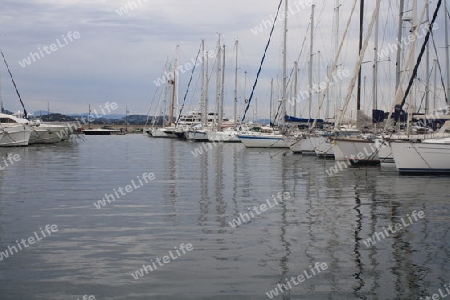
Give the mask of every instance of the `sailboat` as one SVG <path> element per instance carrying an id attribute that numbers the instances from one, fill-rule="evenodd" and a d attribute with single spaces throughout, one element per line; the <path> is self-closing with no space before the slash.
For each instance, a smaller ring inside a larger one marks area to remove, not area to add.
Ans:
<path id="1" fill-rule="evenodd" d="M 237 129 L 237 103 L 238 99 L 237 94 L 237 84 L 238 80 L 237 76 L 238 64 L 238 47 L 240 41 L 236 40 L 235 45 L 236 56 L 235 65 L 235 77 L 234 100 L 234 118 L 232 127 L 228 127 L 224 129 L 220 128 L 216 128 L 216 130 L 209 131 L 207 135 L 210 142 L 241 142 L 238 136 L 239 132 Z M 223 107 L 223 102 L 222 105 Z"/>
<path id="2" fill-rule="evenodd" d="M 177 88 L 178 82 L 178 71 L 177 73 L 178 65 L 179 47 L 177 44 L 176 49 L 176 56 L 175 61 L 173 67 L 173 78 L 167 82 L 172 86 L 171 93 L 171 98 L 169 110 L 169 115 L 168 126 L 164 126 L 164 123 L 162 128 L 153 127 L 146 131 L 150 137 L 159 138 L 177 138 L 177 132 L 180 132 L 180 128 L 173 124 L 174 120 L 174 114 L 175 104 L 178 100 L 178 92 Z M 165 87 L 168 88 L 168 86 Z"/>
<path id="3" fill-rule="evenodd" d="M 259 131 L 248 131 L 238 135 L 239 140 L 248 148 L 289 148 L 293 142 L 285 137 L 279 130 L 276 130 L 272 128 L 266 129 L 263 128 Z M 287 73 L 286 67 L 287 53 L 287 31 L 288 9 L 289 9 L 288 0 L 285 0 L 283 43 L 283 53 L 282 90 L 281 109 L 282 121 L 283 125 L 286 113 L 286 105 Z M 246 111 L 249 108 L 253 93 L 252 91 Z M 278 16 L 278 11 L 275 20 L 275 22 Z M 255 86 L 258 79 L 257 75 Z M 261 63 L 262 65 L 265 55 Z M 275 25 L 274 21 L 273 27 Z M 245 118 L 245 113 L 243 118 Z"/>
<path id="4" fill-rule="evenodd" d="M 335 144 L 335 159 L 348 159 L 352 165 L 379 165 L 380 163 L 378 151 L 374 142 L 374 136 L 371 134 L 363 134 L 358 137 L 343 137 L 331 138 Z M 345 106 L 346 108 L 351 98 L 351 94 L 357 79 L 358 79 L 357 93 L 357 127 L 360 128 L 362 127 L 360 120 L 367 119 L 361 109 L 361 67 L 363 58 L 368 45 L 368 40 L 372 32 L 374 25 L 378 18 L 380 4 L 380 0 L 377 0 L 375 9 L 373 13 L 366 38 L 363 45 L 363 30 L 362 26 L 364 18 L 364 0 L 360 0 L 360 21 L 359 48 L 358 46 L 359 56 L 355 69 L 355 75 L 352 79 L 347 93 Z M 339 122 L 336 122 L 336 126 L 339 126 Z"/>
<path id="5" fill-rule="evenodd" d="M 209 140 L 208 135 L 214 125 L 218 131 L 220 130 L 223 122 L 223 107 L 225 71 L 225 46 L 221 45 L 220 34 L 217 45 L 217 74 L 216 81 L 217 79 L 216 92 L 216 113 L 213 113 L 205 115 L 207 111 L 207 107 L 208 95 L 207 97 L 209 83 L 208 76 L 208 71 L 205 67 L 205 64 L 202 64 L 202 93 L 200 99 L 200 107 L 203 108 L 200 122 L 187 130 L 185 134 L 187 140 L 200 142 Z M 202 53 L 204 53 L 204 42 L 202 39 Z M 213 119 L 210 119 L 210 114 Z"/>
<path id="6" fill-rule="evenodd" d="M 423 139 L 411 138 L 404 140 L 390 140 L 389 143 L 391 147 L 397 169 L 401 173 L 450 173 L 450 123 L 448 120 L 440 131 L 448 135 L 437 138 L 427 138 Z M 432 29 L 432 27 L 437 17 L 438 12 L 442 4 L 442 0 L 438 0 L 437 5 L 432 20 L 429 25 L 427 33 L 418 58 L 410 79 L 407 90 L 402 98 L 398 97 L 395 106 L 395 112 L 394 119 L 397 120 L 398 112 L 402 110 L 414 79 L 416 77 L 418 68 Z M 444 9 L 446 33 L 446 41 L 447 77 L 448 91 L 450 91 L 450 69 L 448 65 L 449 58 L 448 47 L 448 9 L 445 1 L 444 4 Z M 449 94 L 447 93 L 447 103 L 449 103 Z"/>

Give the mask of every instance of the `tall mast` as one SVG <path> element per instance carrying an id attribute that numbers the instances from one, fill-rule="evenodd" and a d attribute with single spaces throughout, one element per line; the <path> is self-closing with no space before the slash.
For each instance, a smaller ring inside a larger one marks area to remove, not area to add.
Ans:
<path id="1" fill-rule="evenodd" d="M 311 18 L 310 38 L 310 52 L 309 71 L 309 105 L 308 103 L 309 111 L 308 116 L 309 120 L 311 119 L 312 99 L 312 92 L 311 94 L 312 88 L 312 76 L 313 56 L 313 43 L 314 23 L 314 10 L 315 6 L 314 4 L 312 5 Z"/>
<path id="2" fill-rule="evenodd" d="M 219 130 L 223 129 L 222 128 L 223 117 L 224 113 L 223 111 L 224 95 L 225 76 L 225 61 L 226 63 L 225 56 L 225 45 L 223 45 L 223 64 L 222 68 L 221 87 L 221 92 L 219 116 L 217 117 L 219 118 L 218 122 Z"/>
<path id="3" fill-rule="evenodd" d="M 171 126 L 173 124 L 174 120 L 174 110 L 175 104 L 174 106 L 175 98 L 175 86 L 176 76 L 175 67 L 173 73 L 174 79 L 171 81 L 172 87 L 171 99 L 169 113 L 169 126 Z"/>
<path id="4" fill-rule="evenodd" d="M 330 119 L 329 116 L 330 97 L 330 93 L 328 92 L 325 94 L 327 95 L 326 106 L 325 119 L 326 121 Z M 329 74 L 329 67 L 327 64 L 327 74 Z"/>
<path id="5" fill-rule="evenodd" d="M 203 113 L 205 117 L 206 123 L 204 124 L 208 124 L 208 110 L 209 92 L 209 55 L 205 55 L 205 70 L 206 68 L 205 77 L 205 82 L 206 80 L 205 87 L 205 95 L 204 99 L 205 101 L 204 105 L 204 109 Z"/>
<path id="6" fill-rule="evenodd" d="M 335 35 L 335 53 L 337 54 L 339 50 L 339 35 L 340 15 L 340 0 L 336 0 L 336 21 L 335 26 L 336 30 Z M 336 90 L 336 86 L 334 89 L 335 109 L 334 116 L 336 120 L 336 113 L 340 106 L 340 96 L 341 85 L 339 85 L 339 94 Z M 327 111 L 327 116 L 329 116 L 328 113 Z M 327 108 L 328 112 L 329 108 Z M 329 74 L 328 71 L 327 74 Z"/>
<path id="7" fill-rule="evenodd" d="M 294 98 L 295 100 L 298 94 L 298 61 L 295 61 L 294 64 L 295 73 L 294 74 Z M 296 117 L 297 117 L 297 101 L 294 101 L 294 111 L 293 116 Z"/>
<path id="8" fill-rule="evenodd" d="M 205 83 L 206 85 L 205 74 L 206 74 L 205 65 L 203 59 L 206 57 L 205 52 L 205 46 L 204 39 L 202 39 L 201 42 L 201 51 L 200 49 L 202 63 L 201 74 L 202 74 L 201 79 L 201 88 L 200 107 L 200 112 L 202 115 L 202 120 L 203 126 L 207 126 L 207 115 L 204 114 L 205 96 Z"/>
<path id="9" fill-rule="evenodd" d="M 437 59 L 434 59 L 434 84 L 433 101 L 433 108 L 436 112 L 436 105 L 437 83 L 437 67 L 438 69 Z"/>
<path id="10" fill-rule="evenodd" d="M 237 106 L 238 96 L 237 92 L 238 78 L 238 48 L 239 42 L 240 41 L 236 40 L 235 44 L 236 50 L 235 48 L 236 53 L 235 66 L 235 79 L 234 98 L 234 126 L 236 129 L 237 125 Z"/>
<path id="11" fill-rule="evenodd" d="M 402 37 L 403 18 L 404 12 L 404 0 L 400 0 L 399 15 L 398 34 L 397 41 L 398 45 L 400 45 Z M 397 90 L 400 83 L 401 65 L 401 47 L 398 47 L 397 51 L 396 64 L 396 82 L 395 89 Z"/>
<path id="12" fill-rule="evenodd" d="M 271 86 L 270 101 L 269 110 L 270 108 L 269 115 L 270 123 L 272 123 L 272 118 L 273 102 L 273 77 L 271 80 Z"/>
<path id="13" fill-rule="evenodd" d="M 216 59 L 217 66 L 216 71 L 216 107 L 215 114 L 216 118 L 215 123 L 216 121 L 217 130 L 220 130 L 219 123 L 219 116 L 220 104 L 221 92 L 220 88 L 221 80 L 221 65 L 222 67 L 221 59 L 222 55 L 221 50 L 222 52 L 221 43 L 221 37 L 219 33 L 218 47 L 217 45 L 218 49 Z"/>
<path id="14" fill-rule="evenodd" d="M 414 94 L 413 96 L 413 92 L 408 93 L 409 101 L 409 108 L 407 112 L 408 116 L 407 128 L 407 132 L 408 136 L 411 132 L 412 126 L 412 115 L 416 105 L 416 98 Z M 417 32 L 419 26 L 417 20 L 417 0 L 412 0 L 412 4 L 411 27 L 411 32 Z M 411 60 L 410 58 L 408 68 L 412 75 L 415 65 L 415 60 L 414 62 L 416 48 L 414 43 L 411 50 Z M 414 91 L 416 90 L 411 90 Z"/>
<path id="15" fill-rule="evenodd" d="M 88 129 L 90 129 L 90 115 L 91 113 L 90 104 L 89 102 L 88 111 Z"/>
<path id="16" fill-rule="evenodd" d="M 373 68 L 372 89 L 372 94 L 373 100 L 372 98 L 373 104 L 372 109 L 376 110 L 378 109 L 377 104 L 377 94 L 378 88 L 377 90 L 378 72 L 378 56 L 377 56 L 379 41 L 379 14 L 377 14 L 375 27 L 374 40 L 374 57 Z"/>
<path id="17" fill-rule="evenodd" d="M 284 22 L 283 43 L 283 71 L 282 77 L 283 75 L 282 82 L 282 105 L 281 110 L 282 122 L 280 123 L 284 124 L 286 112 L 286 104 L 287 74 L 287 38 L 288 16 L 288 0 L 285 0 L 285 17 Z"/>
<path id="18" fill-rule="evenodd" d="M 417 32 L 419 28 L 420 25 L 418 19 L 417 13 L 418 11 L 417 0 L 413 0 L 413 9 L 412 13 L 413 15 L 412 28 L 413 32 Z M 414 68 L 415 64 L 413 60 L 412 59 L 411 70 L 411 72 Z M 410 96 L 413 97 L 413 95 L 411 92 Z M 416 101 L 417 100 L 414 96 L 414 100 Z M 415 57 L 415 53 L 414 51 L 414 56 L 412 57 Z M 411 100 L 410 104 L 411 103 L 413 103 Z M 414 102 L 415 105 L 417 103 L 415 102 Z M 414 50 L 415 52 L 415 47 Z M 423 15 L 422 16 L 423 18 Z"/>
<path id="19" fill-rule="evenodd" d="M 245 97 L 247 90 L 246 91 L 247 85 L 247 71 L 244 71 L 244 98 L 245 102 L 247 102 L 247 98 Z"/>
<path id="20" fill-rule="evenodd" d="M 445 45 L 446 51 L 447 79 L 447 104 L 450 104 L 450 65 L 449 52 L 450 48 L 449 41 L 449 32 L 448 28 L 449 26 L 448 22 L 449 14 L 447 3 L 447 1 L 444 1 L 445 23 Z"/>
<path id="21" fill-rule="evenodd" d="M 427 43 L 426 48 L 426 74 L 425 93 L 425 114 L 427 115 L 429 112 L 429 97 L 430 91 L 429 93 L 430 77 L 429 75 L 430 71 L 430 50 L 429 43 Z M 426 25 L 429 27 L 430 22 L 429 17 L 429 4 L 428 2 L 424 5 L 426 5 L 426 14 L 427 18 Z"/>
<path id="22" fill-rule="evenodd" d="M 317 103 L 320 103 L 320 97 L 321 93 L 320 88 L 321 77 L 320 76 L 321 60 L 320 51 L 317 52 L 318 58 L 318 76 L 317 83 L 318 81 L 317 90 Z"/>
<path id="23" fill-rule="evenodd" d="M 4 113 L 3 99 L 2 96 L 2 91 L 1 87 L 2 89 L 1 82 L 1 69 L 0 71 L 0 113 Z"/>
<path id="24" fill-rule="evenodd" d="M 171 83 L 172 83 L 172 97 L 170 106 L 169 117 L 169 124 L 172 124 L 174 121 L 174 114 L 175 104 L 176 102 L 178 106 L 178 104 L 177 87 L 176 89 L 178 79 L 177 76 L 178 61 L 179 45 L 177 45 L 176 50 L 176 56 L 173 68 L 173 79 Z"/>
<path id="25" fill-rule="evenodd" d="M 178 70 L 180 58 L 180 47 L 178 44 L 176 50 L 176 58 L 174 68 L 175 66 L 175 75 L 176 77 L 174 86 L 174 104 L 176 108 L 176 111 L 179 112 L 179 97 L 178 93 L 179 89 L 179 77 Z"/>
<path id="26" fill-rule="evenodd" d="M 125 126 L 126 124 L 125 131 L 126 132 L 128 132 L 128 113 L 127 104 L 126 107 L 126 114 L 125 123 L 126 123 Z"/>
<path id="27" fill-rule="evenodd" d="M 364 11 L 364 0 L 360 0 L 360 24 L 359 41 L 359 45 L 358 52 L 359 56 L 361 54 L 363 38 L 363 31 Z M 357 111 L 360 111 L 361 109 L 361 68 L 359 68 L 358 76 L 357 91 Z"/>

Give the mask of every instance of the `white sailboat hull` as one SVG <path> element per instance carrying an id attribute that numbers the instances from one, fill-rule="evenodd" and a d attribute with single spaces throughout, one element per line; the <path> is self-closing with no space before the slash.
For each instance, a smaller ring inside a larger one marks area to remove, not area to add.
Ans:
<path id="1" fill-rule="evenodd" d="M 302 154 L 302 147 L 301 145 L 303 141 L 303 139 L 299 140 L 297 140 L 291 145 L 290 150 L 295 154 Z"/>
<path id="2" fill-rule="evenodd" d="M 313 142 L 314 142 L 310 137 L 306 137 L 306 138 L 302 140 L 300 144 L 301 146 L 301 151 L 303 155 L 316 155 L 315 150 L 315 146 Z"/>
<path id="3" fill-rule="evenodd" d="M 348 160 L 345 157 L 345 155 L 337 143 L 338 142 L 333 141 L 333 149 L 334 157 L 336 161 L 343 161 Z"/>
<path id="4" fill-rule="evenodd" d="M 257 135 L 247 134 L 238 135 L 239 140 L 243 143 L 245 147 L 250 148 L 289 148 L 290 146 L 287 141 L 283 139 L 283 135 L 275 134 L 277 135 L 262 135 L 264 134 Z"/>
<path id="5" fill-rule="evenodd" d="M 375 143 L 369 140 L 361 139 L 356 139 L 349 138 L 345 139 L 334 139 L 335 143 L 336 142 L 343 154 L 345 159 L 349 159 L 350 162 L 355 165 L 375 165 L 380 163 L 380 161 Z"/>
<path id="6" fill-rule="evenodd" d="M 236 142 L 238 143 L 242 141 L 238 138 L 238 132 L 236 131 L 211 131 L 209 132 L 208 133 L 208 140 L 212 142 L 228 142 L 228 143 L 232 142 Z"/>
<path id="7" fill-rule="evenodd" d="M 334 158 L 334 153 L 333 148 L 334 148 L 333 144 L 329 142 L 327 137 L 323 136 L 318 136 L 314 137 L 310 137 L 314 139 L 315 149 L 315 154 L 320 157 L 325 158 Z"/>
<path id="8" fill-rule="evenodd" d="M 378 150 L 378 154 L 380 161 L 380 163 L 385 164 L 394 164 L 395 162 L 393 155 L 392 150 L 389 144 L 381 139 L 378 139 L 374 141 Z"/>
<path id="9" fill-rule="evenodd" d="M 402 173 L 450 173 L 450 143 L 426 142 L 394 141 L 390 142 L 397 170 Z"/>

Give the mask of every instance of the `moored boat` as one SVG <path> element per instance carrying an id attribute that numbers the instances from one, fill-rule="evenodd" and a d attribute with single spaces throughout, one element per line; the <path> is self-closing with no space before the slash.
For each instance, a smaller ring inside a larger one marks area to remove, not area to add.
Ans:
<path id="1" fill-rule="evenodd" d="M 431 139 L 420 141 L 392 141 L 390 142 L 396 166 L 400 173 L 414 174 L 427 173 L 443 173 L 450 174 L 450 137 L 447 138 Z"/>
<path id="2" fill-rule="evenodd" d="M 96 128 L 98 129 L 87 129 L 80 131 L 86 135 L 109 135 L 116 134 L 120 133 L 120 130 L 110 129 L 100 128 Z"/>
<path id="3" fill-rule="evenodd" d="M 0 113 L 0 147 L 28 146 L 31 132 L 30 126 L 29 128 L 28 124 L 28 120 L 15 117 L 15 116 Z"/>

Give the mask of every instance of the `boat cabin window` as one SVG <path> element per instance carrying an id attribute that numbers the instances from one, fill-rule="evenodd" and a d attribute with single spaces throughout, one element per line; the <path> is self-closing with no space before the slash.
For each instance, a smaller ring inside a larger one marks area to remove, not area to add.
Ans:
<path id="1" fill-rule="evenodd" d="M 15 120 L 7 118 L 0 118 L 0 123 L 17 123 Z"/>

